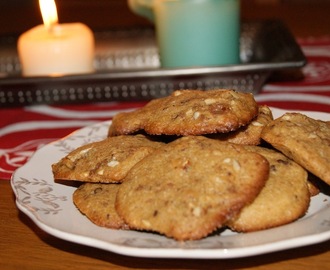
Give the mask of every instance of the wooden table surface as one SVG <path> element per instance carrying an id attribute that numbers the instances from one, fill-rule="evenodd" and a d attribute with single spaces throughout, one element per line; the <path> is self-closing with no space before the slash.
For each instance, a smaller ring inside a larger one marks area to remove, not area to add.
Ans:
<path id="1" fill-rule="evenodd" d="M 157 259 L 139 258 L 124 256 L 109 252 L 65 241 L 57 238 L 49 234 L 38 228 L 30 218 L 18 210 L 15 204 L 15 196 L 11 188 L 9 180 L 0 179 L 0 270 L 17 269 L 29 269 L 33 270 L 42 269 L 148 269 L 238 269 L 295 270 L 330 269 L 330 241 L 317 244 L 263 255 L 244 258 L 221 260 L 213 260 L 207 259 L 203 260 L 179 259 Z M 14 161 L 18 156 L 15 156 L 11 159 Z M 323 218 L 327 219 L 330 217 L 326 216 Z"/>
<path id="2" fill-rule="evenodd" d="M 244 258 L 219 260 L 175 259 L 153 259 L 124 256 L 94 248 L 89 247 L 65 241 L 52 236 L 41 230 L 24 214 L 18 210 L 15 204 L 15 198 L 8 180 L 0 180 L 0 269 L 4 270 L 11 269 L 31 269 L 35 270 L 42 269 L 95 269 L 201 269 L 236 269 L 295 270 L 330 269 L 330 241 L 314 245 L 262 255 Z"/>

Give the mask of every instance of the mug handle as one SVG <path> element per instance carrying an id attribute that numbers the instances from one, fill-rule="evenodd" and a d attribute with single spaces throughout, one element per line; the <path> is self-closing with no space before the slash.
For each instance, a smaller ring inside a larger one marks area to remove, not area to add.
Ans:
<path id="1" fill-rule="evenodd" d="M 144 17 L 148 19 L 153 22 L 154 20 L 154 14 L 153 10 L 154 0 L 128 0 L 128 5 L 131 10 L 136 14 Z"/>

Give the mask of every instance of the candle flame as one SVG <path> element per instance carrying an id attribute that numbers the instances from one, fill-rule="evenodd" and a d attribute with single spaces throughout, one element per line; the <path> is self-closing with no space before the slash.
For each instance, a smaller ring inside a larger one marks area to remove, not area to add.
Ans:
<path id="1" fill-rule="evenodd" d="M 46 28 L 50 29 L 55 25 L 58 23 L 57 9 L 56 8 L 55 0 L 39 0 L 39 4 L 42 16 L 43 21 Z"/>

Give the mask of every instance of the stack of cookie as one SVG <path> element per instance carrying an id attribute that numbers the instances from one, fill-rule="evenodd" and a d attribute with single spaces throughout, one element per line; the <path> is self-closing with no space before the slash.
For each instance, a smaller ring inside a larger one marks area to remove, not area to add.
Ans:
<path id="1" fill-rule="evenodd" d="M 186 90 L 175 91 L 171 96 L 150 101 L 145 107 L 135 111 L 116 115 L 109 129 L 108 137 L 102 141 L 81 146 L 52 166 L 54 178 L 58 180 L 74 180 L 84 182 L 73 194 L 73 200 L 78 209 L 97 225 L 115 229 L 127 229 L 157 232 L 180 241 L 200 239 L 225 226 L 237 232 L 250 232 L 274 227 L 289 223 L 303 216 L 309 207 L 310 197 L 318 192 L 317 188 L 308 181 L 308 170 L 329 184 L 330 144 L 330 124 L 298 114 L 287 114 L 280 118 L 274 120 L 270 109 L 266 106 L 258 106 L 252 94 L 236 92 L 232 90 L 219 89 L 210 91 Z M 320 149 L 314 149 L 313 142 L 324 146 Z M 313 162 L 309 160 L 311 156 L 304 158 L 305 154 L 312 152 Z"/>

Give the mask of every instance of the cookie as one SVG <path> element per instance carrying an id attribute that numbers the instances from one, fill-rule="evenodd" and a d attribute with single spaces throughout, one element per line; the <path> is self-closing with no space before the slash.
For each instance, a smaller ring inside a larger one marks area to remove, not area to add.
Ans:
<path id="1" fill-rule="evenodd" d="M 261 133 L 263 129 L 269 122 L 273 120 L 272 112 L 268 106 L 264 105 L 260 105 L 258 115 L 254 118 L 252 122 L 245 126 L 240 128 L 237 130 L 232 132 L 219 134 L 219 133 L 208 136 L 211 138 L 229 142 L 234 143 L 248 145 L 259 145 L 261 142 Z"/>
<path id="2" fill-rule="evenodd" d="M 330 123 L 319 120 L 316 120 L 300 113 L 287 113 L 282 116 L 269 123 L 263 130 L 261 136 L 262 138 L 284 154 L 292 159 L 328 184 L 330 184 Z"/>
<path id="3" fill-rule="evenodd" d="M 58 162 L 52 165 L 52 169 L 55 180 L 75 180 L 85 182 L 117 183 L 122 181 L 130 169 L 134 165 L 157 148 L 163 145 L 163 143 L 150 140 L 150 139 L 143 135 L 138 135 L 134 136 L 120 136 L 107 138 L 104 140 L 87 144 L 76 149 L 63 158 Z"/>
<path id="4" fill-rule="evenodd" d="M 279 152 L 274 150 L 264 148 L 257 146 L 245 146 L 247 150 L 261 154 L 267 159 L 270 165 L 270 170 L 269 177 L 263 189 L 254 201 L 250 204 L 243 208 L 239 215 L 229 222 L 228 225 L 232 230 L 240 232 L 249 232 L 267 229 L 287 224 L 296 220 L 305 214 L 309 206 L 310 200 L 310 196 L 307 179 L 308 174 L 306 170 L 296 163 Z"/>
<path id="5" fill-rule="evenodd" d="M 181 90 L 175 91 L 169 96 L 162 98 L 152 100 L 145 106 L 133 112 L 126 112 L 118 114 L 113 118 L 113 122 L 109 129 L 109 136 L 113 136 L 125 134 L 132 134 L 142 130 L 151 135 L 201 135 L 205 134 L 229 132 L 237 129 L 248 124 L 258 113 L 258 106 L 251 93 L 242 93 L 231 90 L 220 89 L 207 91 L 195 90 Z"/>
<path id="6" fill-rule="evenodd" d="M 247 204 L 253 201 L 264 185 L 268 177 L 269 165 L 266 159 L 258 154 L 247 151 L 240 145 L 226 143 L 200 136 L 187 136 L 178 139 L 156 150 L 132 168 L 121 185 L 117 194 L 116 207 L 118 214 L 123 218 L 130 228 L 157 232 L 180 241 L 189 240 L 195 240 L 205 237 L 226 223 L 230 218 L 234 216 Z"/>
<path id="7" fill-rule="evenodd" d="M 80 211 L 83 214 L 96 225 L 108 228 L 115 229 L 128 229 L 127 225 L 117 213 L 115 206 L 115 201 L 119 185 L 120 184 L 109 184 L 87 183 L 83 183 L 73 194 L 73 201 L 75 205 Z"/>
<path id="8" fill-rule="evenodd" d="M 308 176 L 308 186 L 311 196 L 315 196 L 319 194 L 320 192 L 320 182 L 319 178 L 314 175 L 309 173 Z"/>

